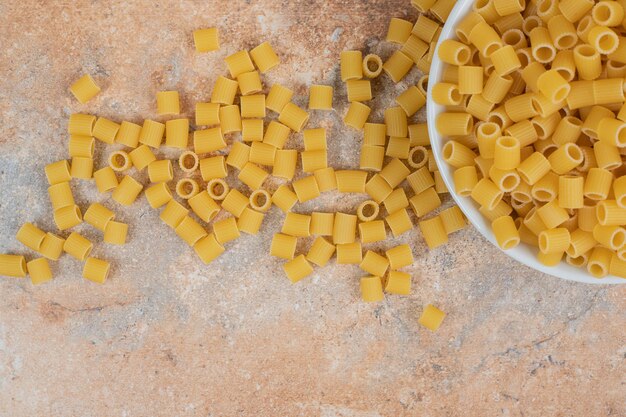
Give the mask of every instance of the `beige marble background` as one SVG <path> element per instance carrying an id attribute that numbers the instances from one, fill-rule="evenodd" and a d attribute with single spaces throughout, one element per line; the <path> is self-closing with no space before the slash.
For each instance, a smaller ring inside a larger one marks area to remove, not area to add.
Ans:
<path id="1" fill-rule="evenodd" d="M 92 201 L 103 201 L 131 226 L 129 245 L 119 248 L 97 244 L 93 254 L 113 261 L 111 280 L 101 287 L 81 279 L 81 264 L 67 256 L 54 265 L 55 281 L 36 288 L 27 280 L 0 279 L 0 416 L 321 416 L 325 417 L 424 416 L 625 416 L 625 288 L 574 284 L 541 274 L 513 262 L 469 227 L 453 236 L 448 246 L 428 252 L 417 229 L 378 248 L 409 241 L 414 251 L 413 292 L 409 297 L 390 296 L 380 304 L 365 304 L 359 300 L 357 267 L 331 264 L 294 286 L 284 278 L 280 262 L 267 255 L 272 234 L 279 230 L 283 215 L 274 207 L 258 237 L 245 236 L 228 246 L 228 252 L 208 267 L 160 221 L 144 200 L 127 209 L 96 193 L 93 184 L 82 184 L 75 189 L 78 202 L 84 209 Z M 329 128 L 330 158 L 334 167 L 353 167 L 358 163 L 358 137 L 341 125 L 345 94 L 338 80 L 338 52 L 351 47 L 388 55 L 393 48 L 382 42 L 390 16 L 416 18 L 408 0 L 272 1 L 5 1 L 0 1 L 0 251 L 29 254 L 13 238 L 20 224 L 29 220 L 49 230 L 53 228 L 43 165 L 66 156 L 68 114 L 80 111 L 137 122 L 155 115 L 155 91 L 174 88 L 181 92 L 185 114 L 192 115 L 194 102 L 208 99 L 215 78 L 226 72 L 223 57 L 269 39 L 284 63 L 265 79 L 267 83 L 280 82 L 295 89 L 297 103 L 305 104 L 309 82 L 336 86 L 336 113 L 313 115 L 310 125 Z M 95 76 L 104 92 L 83 107 L 68 94 L 68 85 L 85 71 Z M 205 26 L 219 26 L 223 46 L 218 53 L 195 55 L 190 32 Z M 416 324 L 423 305 L 433 302 L 449 314 L 439 332 L 433 334 Z M 362 198 L 330 194 L 298 209 L 353 209 Z M 377 86 L 374 119 L 380 118 L 383 106 L 418 76 L 416 70 L 398 87 L 381 81 Z M 97 242 L 102 236 L 84 225 L 78 229 Z M 301 149 L 301 138 L 295 135 L 288 146 Z M 101 161 L 109 152 L 99 146 Z"/>

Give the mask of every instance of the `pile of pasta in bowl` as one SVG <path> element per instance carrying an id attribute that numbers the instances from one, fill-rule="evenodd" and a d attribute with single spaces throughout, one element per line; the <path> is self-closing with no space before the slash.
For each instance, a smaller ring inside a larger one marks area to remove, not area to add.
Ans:
<path id="1" fill-rule="evenodd" d="M 624 93 L 626 72 L 625 1 L 541 0 L 526 3 L 522 0 L 477 0 L 470 11 L 453 27 L 456 38 L 441 40 L 437 56 L 442 61 L 441 77 L 431 90 L 434 103 L 446 107 L 436 117 L 436 130 L 445 141 L 441 149 L 441 159 L 450 166 L 455 196 L 473 199 L 482 216 L 491 224 L 491 232 L 501 249 L 510 250 L 521 244 L 536 248 L 537 261 L 543 266 L 554 267 L 562 262 L 585 269 L 593 278 L 626 277 L 626 169 L 622 160 L 626 154 L 626 110 Z"/>

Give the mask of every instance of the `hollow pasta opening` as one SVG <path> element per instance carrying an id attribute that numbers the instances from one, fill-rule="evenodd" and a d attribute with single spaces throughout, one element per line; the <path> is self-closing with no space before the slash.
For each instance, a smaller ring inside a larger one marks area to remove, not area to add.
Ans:
<path id="1" fill-rule="evenodd" d="M 488 122 L 480 125 L 478 129 L 480 133 L 484 136 L 492 136 L 496 134 L 498 130 L 498 126 L 494 123 L 492 122 Z"/>
<path id="2" fill-rule="evenodd" d="M 582 152 L 579 147 L 573 144 L 567 144 L 566 147 L 566 152 L 569 158 L 573 161 L 579 162 L 579 163 L 583 161 L 583 156 Z"/>
<path id="3" fill-rule="evenodd" d="M 539 236 L 538 244 L 541 251 L 541 252 L 546 253 L 548 248 L 548 241 L 547 236 L 543 233 L 542 232 Z"/>
<path id="4" fill-rule="evenodd" d="M 78 220 L 82 221 L 82 214 L 79 207 L 78 206 L 74 206 L 73 209 L 74 209 L 74 213 L 77 219 L 80 219 Z"/>
<path id="5" fill-rule="evenodd" d="M 597 39 L 596 44 L 598 48 L 606 54 L 612 52 L 617 46 L 617 41 L 618 43 L 617 37 L 613 34 L 607 34 L 602 35 Z"/>
<path id="6" fill-rule="evenodd" d="M 468 62 L 470 58 L 470 53 L 469 49 L 464 48 L 460 48 L 457 52 L 455 59 L 459 64 L 463 64 Z"/>
<path id="7" fill-rule="evenodd" d="M 572 257 L 568 255 L 566 259 L 569 264 L 576 267 L 581 267 L 585 265 L 587 261 L 587 257 L 583 255 L 575 257 Z"/>
<path id="8" fill-rule="evenodd" d="M 450 89 L 450 100 L 454 103 L 458 105 L 461 101 L 463 99 L 463 95 L 459 92 L 458 88 L 454 87 L 455 88 Z"/>
<path id="9" fill-rule="evenodd" d="M 532 30 L 540 26 L 541 24 L 541 19 L 537 16 L 528 16 L 524 21 L 522 25 L 522 29 L 525 34 L 529 35 Z"/>
<path id="10" fill-rule="evenodd" d="M 410 151 L 409 156 L 410 165 L 415 168 L 419 168 L 423 166 L 427 162 L 428 154 L 425 148 L 420 146 L 414 148 Z"/>
<path id="11" fill-rule="evenodd" d="M 523 40 L 522 32 L 516 29 L 512 29 L 507 31 L 503 34 L 502 39 L 507 45 L 515 46 L 522 42 Z"/>
<path id="12" fill-rule="evenodd" d="M 568 85 L 563 86 L 557 90 L 554 94 L 553 101 L 558 102 L 565 100 L 569 93 L 571 88 L 568 83 Z"/>
<path id="13" fill-rule="evenodd" d="M 516 191 L 511 192 L 512 202 L 513 205 L 517 204 L 519 208 L 520 207 L 532 201 L 532 199 L 531 195 L 524 192 Z"/>
<path id="14" fill-rule="evenodd" d="M 479 10 L 484 8 L 488 6 L 492 0 L 476 0 L 474 4 L 474 8 L 475 10 Z"/>
<path id="15" fill-rule="evenodd" d="M 585 58 L 594 58 L 597 53 L 598 55 L 598 53 L 594 48 L 589 45 L 579 45 L 575 50 L 576 53 Z"/>
<path id="16" fill-rule="evenodd" d="M 556 54 L 554 49 L 552 47 L 546 46 L 540 46 L 534 49 L 534 55 L 537 60 L 541 63 L 547 63 L 553 60 Z"/>
<path id="17" fill-rule="evenodd" d="M 559 48 L 560 49 L 569 49 L 575 46 L 577 41 L 577 37 L 572 34 L 563 34 L 556 39 L 556 44 Z"/>
<path id="18" fill-rule="evenodd" d="M 211 198 L 215 200 L 223 200 L 228 192 L 229 188 L 225 181 L 221 179 L 212 179 L 207 185 L 207 190 Z"/>
<path id="19" fill-rule="evenodd" d="M 592 200 L 594 200 L 598 201 L 606 199 L 606 195 L 601 194 L 592 192 L 590 192 L 586 194 L 586 197 Z"/>
<path id="20" fill-rule="evenodd" d="M 516 237 L 512 237 L 505 241 L 502 246 L 504 250 L 512 249 L 513 248 L 519 244 L 520 240 L 520 239 Z"/>
<path id="21" fill-rule="evenodd" d="M 522 68 L 523 68 L 529 65 L 531 61 L 528 52 L 522 49 L 519 49 L 515 51 L 518 58 L 520 61 Z"/>
<path id="22" fill-rule="evenodd" d="M 556 197 L 554 192 L 548 190 L 542 189 L 538 189 L 533 192 L 535 198 L 540 201 L 544 202 L 549 201 L 555 198 Z"/>
<path id="23" fill-rule="evenodd" d="M 613 249 L 617 249 L 623 246 L 626 241 L 626 233 L 622 230 L 617 230 L 613 235 L 611 238 L 611 245 Z"/>
<path id="24" fill-rule="evenodd" d="M 490 56 L 491 54 L 495 52 L 500 48 L 502 47 L 502 44 L 499 42 L 495 42 L 494 40 L 494 42 L 489 44 L 485 49 L 484 52 L 486 56 Z"/>
<path id="25" fill-rule="evenodd" d="M 592 263 L 588 265 L 588 271 L 595 277 L 602 277 L 606 275 L 607 273 L 605 267 L 597 263 Z"/>
<path id="26" fill-rule="evenodd" d="M 510 191 L 516 188 L 519 184 L 520 179 L 517 175 L 513 174 L 509 174 L 509 175 L 504 176 L 501 181 L 501 188 L 506 191 Z"/>
<path id="27" fill-rule="evenodd" d="M 592 11 L 592 15 L 593 19 L 601 25 L 606 25 L 610 18 L 611 18 L 612 14 L 611 10 L 608 5 L 604 5 L 602 2 L 598 2 Z"/>
<path id="28" fill-rule="evenodd" d="M 607 214 L 607 210 L 605 205 L 603 204 L 599 204 L 596 208 L 596 214 L 599 222 L 602 224 L 606 222 Z"/>
<path id="29" fill-rule="evenodd" d="M 443 150 L 443 158 L 446 160 L 450 160 L 452 156 L 454 149 L 454 143 L 452 142 L 448 142 L 444 145 Z"/>
<path id="30" fill-rule="evenodd" d="M 508 136 L 510 137 L 501 137 L 498 141 L 500 145 L 501 146 L 505 148 L 511 149 L 515 149 L 519 145 L 519 141 L 513 137 Z"/>

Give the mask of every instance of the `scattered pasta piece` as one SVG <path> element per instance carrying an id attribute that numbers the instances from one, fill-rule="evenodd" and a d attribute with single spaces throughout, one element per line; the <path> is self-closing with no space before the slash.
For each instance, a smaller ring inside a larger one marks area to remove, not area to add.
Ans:
<path id="1" fill-rule="evenodd" d="M 420 324 L 432 331 L 437 331 L 447 314 L 440 310 L 436 307 L 430 304 L 429 304 L 424 307 L 424 309 L 418 321 Z"/>

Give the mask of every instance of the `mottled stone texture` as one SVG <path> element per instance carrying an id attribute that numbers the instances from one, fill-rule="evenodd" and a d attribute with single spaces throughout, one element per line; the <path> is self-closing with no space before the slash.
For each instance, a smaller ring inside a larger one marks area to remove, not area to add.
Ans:
<path id="1" fill-rule="evenodd" d="M 573 284 L 538 273 L 510 260 L 470 228 L 456 234 L 446 247 L 428 252 L 417 230 L 375 248 L 383 249 L 404 241 L 412 245 L 417 260 L 411 268 L 414 290 L 410 297 L 389 296 L 383 303 L 368 305 L 359 300 L 357 267 L 331 264 L 294 286 L 282 274 L 281 263 L 267 255 L 272 234 L 279 230 L 283 214 L 272 208 L 259 237 L 245 236 L 228 246 L 228 253 L 207 267 L 160 221 L 144 200 L 127 209 L 96 193 L 93 184 L 82 184 L 76 188 L 77 201 L 84 209 L 89 201 L 100 201 L 116 210 L 119 219 L 131 223 L 130 242 L 123 249 L 97 244 L 93 254 L 113 261 L 112 277 L 103 287 L 82 280 L 80 263 L 67 257 L 54 264 L 55 282 L 35 288 L 28 280 L 0 279 L 0 416 L 370 416 L 623 416 L 625 408 L 625 288 Z M 314 114 L 309 125 L 329 128 L 330 158 L 335 167 L 356 167 L 358 136 L 341 125 L 345 95 L 338 79 L 338 56 L 343 48 L 360 48 L 387 56 L 393 48 L 382 42 L 390 16 L 416 18 L 408 0 L 372 1 L 94 1 L 58 2 L 0 1 L 0 188 L 1 250 L 29 254 L 12 238 L 20 223 L 30 221 L 52 231 L 43 165 L 66 156 L 68 114 L 79 110 L 137 122 L 155 115 L 155 91 L 174 88 L 182 92 L 184 112 L 191 116 L 194 102 L 208 99 L 216 75 L 225 73 L 224 56 L 269 39 L 284 63 L 264 80 L 294 87 L 298 104 L 306 103 L 309 82 L 335 85 L 336 112 Z M 69 84 L 86 71 L 103 86 L 103 93 L 87 105 L 81 107 L 68 93 Z M 221 51 L 197 56 L 193 49 L 191 33 L 194 28 L 217 25 L 221 31 Z M 439 332 L 433 334 L 416 324 L 423 304 L 434 303 L 449 314 Z M 373 119 L 380 119 L 383 106 L 419 76 L 415 71 L 399 86 L 378 82 Z M 353 209 L 362 198 L 329 194 L 299 209 Z M 84 225 L 77 229 L 98 242 L 102 235 Z M 301 136 L 294 136 L 288 146 L 302 148 Z M 100 144 L 98 149 L 101 162 L 108 154 Z"/>

